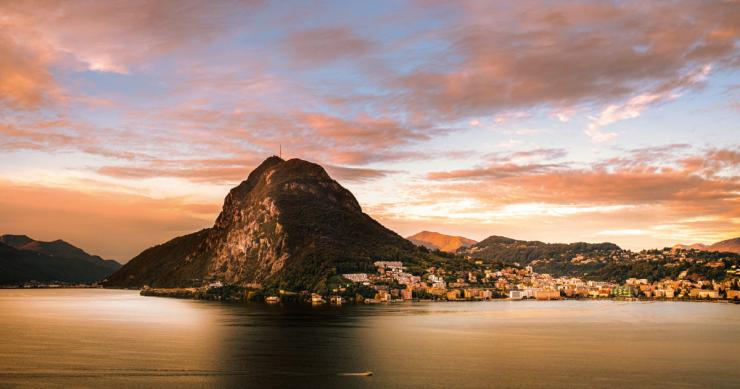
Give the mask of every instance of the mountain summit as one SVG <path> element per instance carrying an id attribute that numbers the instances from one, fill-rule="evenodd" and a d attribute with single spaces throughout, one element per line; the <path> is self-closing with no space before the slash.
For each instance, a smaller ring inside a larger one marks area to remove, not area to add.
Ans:
<path id="1" fill-rule="evenodd" d="M 454 236 L 442 234 L 437 232 L 426 231 L 422 231 L 406 238 L 415 244 L 421 245 L 430 249 L 439 249 L 440 251 L 453 252 L 457 251 L 460 247 L 467 248 L 477 243 L 477 241 L 460 236 Z"/>
<path id="2" fill-rule="evenodd" d="M 286 160 L 273 156 L 268 158 L 226 196 L 222 210 L 213 227 L 175 239 L 144 251 L 109 278 L 109 286 L 134 286 L 171 287 L 189 285 L 195 280 L 214 278 L 232 284 L 245 285 L 256 284 L 290 290 L 317 290 L 325 286 L 326 280 L 334 274 L 371 270 L 375 260 L 411 260 L 420 253 L 413 244 L 380 224 L 364 213 L 353 195 L 329 176 L 320 165 L 298 159 Z"/>

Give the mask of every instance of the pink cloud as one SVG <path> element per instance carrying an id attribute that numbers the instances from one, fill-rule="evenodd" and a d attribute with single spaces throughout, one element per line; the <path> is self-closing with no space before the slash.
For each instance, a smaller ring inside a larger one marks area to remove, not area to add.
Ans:
<path id="1" fill-rule="evenodd" d="M 355 33 L 350 28 L 344 27 L 320 27 L 296 32 L 289 35 L 284 42 L 285 50 L 295 59 L 302 64 L 322 65 L 335 60 L 356 57 L 369 53 L 372 47 L 372 43 L 368 40 L 361 37 Z"/>
<path id="2" fill-rule="evenodd" d="M 406 101 L 413 110 L 448 118 L 453 118 L 546 105 L 554 107 L 576 107 L 583 104 L 606 104 L 628 99 L 625 108 L 607 110 L 589 131 L 593 138 L 601 141 L 613 138 L 612 134 L 599 131 L 604 123 L 635 116 L 644 106 L 660 101 L 649 96 L 662 95 L 694 85 L 699 81 L 696 75 L 712 64 L 720 67 L 736 66 L 737 50 L 735 42 L 740 36 L 740 21 L 733 2 L 710 2 L 644 3 L 635 2 L 558 3 L 544 7 L 528 3 L 513 5 L 508 10 L 485 1 L 466 3 L 463 25 L 441 34 L 453 44 L 445 55 L 460 59 L 457 64 L 442 70 L 433 66 L 423 66 L 399 78 L 394 86 L 406 92 Z"/>

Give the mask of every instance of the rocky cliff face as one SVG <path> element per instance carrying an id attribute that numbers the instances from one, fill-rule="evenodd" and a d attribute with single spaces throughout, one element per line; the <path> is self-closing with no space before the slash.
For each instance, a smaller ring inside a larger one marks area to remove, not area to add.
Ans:
<path id="1" fill-rule="evenodd" d="M 297 159 L 285 161 L 277 157 L 270 157 L 252 172 L 247 179 L 230 191 L 224 202 L 223 208 L 213 227 L 169 242 L 143 252 L 110 278 L 110 286 L 181 286 L 189 284 L 194 279 L 213 277 L 232 284 L 248 285 L 254 283 L 291 290 L 313 290 L 321 287 L 328 277 L 336 273 L 370 270 L 373 261 L 381 259 L 411 260 L 420 253 L 412 244 L 384 227 L 362 212 L 360 205 L 351 193 L 331 178 L 320 165 Z"/>

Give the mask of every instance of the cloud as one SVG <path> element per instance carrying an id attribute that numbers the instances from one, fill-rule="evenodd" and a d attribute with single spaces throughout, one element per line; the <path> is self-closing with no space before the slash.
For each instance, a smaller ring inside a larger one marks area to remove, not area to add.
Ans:
<path id="1" fill-rule="evenodd" d="M 331 165 L 326 165 L 325 167 L 329 174 L 336 180 L 342 182 L 366 182 L 381 178 L 394 173 L 391 171 L 378 169 L 358 168 L 346 167 Z"/>
<path id="2" fill-rule="evenodd" d="M 257 156 L 253 158 L 232 158 L 167 160 L 163 159 L 154 159 L 132 165 L 114 166 L 103 166 L 97 169 L 97 173 L 110 177 L 128 179 L 147 179 L 163 177 L 181 178 L 194 182 L 213 183 L 217 184 L 228 183 L 233 184 L 243 181 L 254 168 L 262 161 Z"/>
<path id="3" fill-rule="evenodd" d="M 524 203 L 540 203 L 555 206 L 646 206 L 665 207 L 675 217 L 717 216 L 725 221 L 740 214 L 740 176 L 738 172 L 740 157 L 736 149 L 710 149 L 700 150 L 690 149 L 690 156 L 685 145 L 668 145 L 670 146 L 634 150 L 626 157 L 597 162 L 587 167 L 579 167 L 572 163 L 540 164 L 494 161 L 492 165 L 460 170 L 428 173 L 427 178 L 437 182 L 436 190 L 426 198 L 424 202 L 475 200 L 481 209 L 492 209 Z"/>
<path id="4" fill-rule="evenodd" d="M 532 174 L 543 173 L 549 170 L 558 168 L 560 165 L 552 164 L 532 164 L 522 165 L 511 163 L 504 163 L 480 168 L 447 171 L 433 172 L 427 174 L 427 178 L 433 180 L 457 180 L 461 179 L 476 180 L 481 180 L 489 178 L 493 178 L 516 177 L 525 174 Z"/>
<path id="5" fill-rule="evenodd" d="M 65 97 L 61 87 L 50 71 L 52 66 L 74 69 L 127 74 L 133 67 L 149 62 L 154 58 L 187 47 L 192 49 L 195 44 L 209 41 L 231 26 L 235 18 L 254 8 L 255 4 L 245 1 L 225 1 L 211 4 L 195 1 L 73 1 L 46 1 L 42 3 L 22 0 L 0 4 L 0 102 L 13 109 L 35 109 Z"/>
<path id="6" fill-rule="evenodd" d="M 711 65 L 705 65 L 695 73 L 687 76 L 678 80 L 672 85 L 662 85 L 663 92 L 655 92 L 641 94 L 631 98 L 624 104 L 611 104 L 604 108 L 597 117 L 592 117 L 585 132 L 594 142 L 599 143 L 609 141 L 615 138 L 617 134 L 613 132 L 603 132 L 601 128 L 616 122 L 639 117 L 645 109 L 654 104 L 677 98 L 678 91 L 682 88 L 695 86 L 703 81 L 709 73 L 711 69 Z"/>
<path id="7" fill-rule="evenodd" d="M 738 179 L 740 176 L 740 150 L 734 149 L 724 149 L 712 148 L 704 156 L 691 156 L 680 160 L 679 163 L 684 170 L 700 175 L 713 177 L 719 175 L 724 178 L 729 179 Z"/>
<path id="8" fill-rule="evenodd" d="M 196 160 L 152 160 L 134 165 L 102 166 L 95 171 L 104 176 L 122 179 L 153 179 L 167 177 L 184 179 L 196 183 L 221 184 L 229 184 L 233 185 L 246 179 L 248 174 L 263 161 L 257 156 L 248 159 L 232 158 Z M 341 182 L 366 182 L 384 177 L 395 172 L 387 170 L 351 167 L 323 164 L 327 171 L 333 178 Z"/>
<path id="9" fill-rule="evenodd" d="M 503 162 L 518 161 L 548 161 L 562 158 L 568 155 L 568 151 L 561 148 L 538 148 L 534 149 L 512 152 L 491 154 L 487 157 L 493 161 Z"/>
<path id="10" fill-rule="evenodd" d="M 611 236 L 618 236 L 645 235 L 650 232 L 644 230 L 638 229 L 621 229 L 619 230 L 606 230 L 598 232 L 596 235 Z"/>
<path id="11" fill-rule="evenodd" d="M 444 212 L 494 224 L 497 217 L 577 221 L 595 231 L 633 228 L 632 224 L 598 225 L 577 216 L 598 213 L 601 220 L 618 213 L 642 230 L 655 231 L 635 220 L 649 220 L 656 226 L 672 218 L 688 219 L 702 213 L 720 219 L 717 229 L 725 231 L 737 202 L 738 151 L 730 146 L 699 149 L 686 145 L 621 151 L 616 123 L 644 115 L 649 109 L 702 87 L 710 75 L 721 84 L 738 65 L 738 8 L 735 2 L 526 2 L 499 6 L 487 1 L 409 3 L 388 8 L 357 4 L 342 10 L 299 4 L 292 6 L 226 0 L 215 3 L 192 1 L 20 1 L 0 3 L 0 150 L 22 161 L 5 171 L 29 171 L 26 160 L 60 161 L 77 175 L 96 177 L 121 186 L 134 182 L 150 188 L 176 181 L 178 190 L 203 192 L 242 180 L 251 169 L 282 145 L 284 156 L 318 161 L 343 183 L 394 182 L 392 187 L 371 184 L 367 198 L 381 204 L 391 191 L 409 205 L 407 216 L 430 215 L 443 224 Z M 578 125 L 593 141 L 618 143 L 603 153 L 616 151 L 616 158 L 569 161 L 569 156 L 578 152 L 569 139 L 557 139 L 557 132 Z M 483 138 L 488 127 L 496 127 L 505 137 Z M 680 138 L 703 142 L 706 129 Z M 483 148 L 497 145 L 512 151 L 490 155 Z M 483 160 L 478 166 L 454 167 L 455 161 Z M 651 207 L 666 220 L 647 217 Z M 519 152 L 525 137 L 532 149 Z M 275 26 L 289 26 L 275 33 L 265 33 Z"/>
<path id="12" fill-rule="evenodd" d="M 168 125 L 186 129 L 176 135 L 182 140 L 184 135 L 213 151 L 233 153 L 261 152 L 275 153 L 281 144 L 286 157 L 312 160 L 335 165 L 362 165 L 374 162 L 424 158 L 425 154 L 404 149 L 409 146 L 429 140 L 434 136 L 445 132 L 425 125 L 411 124 L 389 117 L 361 113 L 347 116 L 327 113 L 292 110 L 281 112 L 238 111 L 203 109 L 194 109 L 186 106 L 156 114 L 159 118 L 166 117 Z M 212 137 L 213 129 L 219 132 L 220 137 Z"/>
<path id="13" fill-rule="evenodd" d="M 55 96 L 56 86 L 43 60 L 36 54 L 19 46 L 0 28 L 0 107 L 7 106 L 12 109 L 27 110 L 44 104 Z"/>
<path id="14" fill-rule="evenodd" d="M 584 132 L 593 142 L 597 143 L 601 143 L 610 141 L 617 137 L 617 133 L 613 132 L 605 132 L 601 130 L 601 126 L 597 123 L 592 122 Z"/>
<path id="15" fill-rule="evenodd" d="M 351 58 L 356 58 L 369 53 L 373 45 L 369 40 L 363 38 L 347 27 L 319 27 L 313 29 L 298 31 L 291 34 L 284 40 L 283 44 L 286 51 L 300 64 L 323 65 L 336 60 Z"/>
<path id="16" fill-rule="evenodd" d="M 63 116 L 53 116 L 46 118 L 42 115 L 21 115 L 9 113 L 3 118 L 7 123 L 0 119 L 0 150 L 11 151 L 31 150 L 52 153 L 63 153 L 76 151 L 117 160 L 133 160 L 139 158 L 150 158 L 140 146 L 147 143 L 146 139 L 139 138 L 133 132 L 113 129 L 106 129 L 105 133 L 96 128 L 77 121 L 73 121 Z"/>
<path id="17" fill-rule="evenodd" d="M 103 72 L 128 73 L 129 67 L 139 64 L 153 56 L 161 55 L 197 42 L 205 42 L 216 36 L 230 25 L 229 21 L 254 8 L 256 2 L 242 1 L 225 1 L 214 4 L 206 4 L 196 1 L 156 1 L 137 0 L 100 2 L 90 1 L 48 1 L 41 4 L 31 1 L 18 1 L 1 7 L 4 15 L 2 22 L 6 27 L 18 29 L 17 35 L 49 50 L 54 50 L 57 57 L 68 53 L 90 70 Z"/>
<path id="18" fill-rule="evenodd" d="M 661 96 L 696 83 L 710 67 L 736 67 L 740 19 L 735 2 L 698 2 L 646 3 L 628 2 L 548 3 L 546 7 L 528 2 L 503 8 L 486 2 L 466 2 L 459 26 L 439 34 L 451 43 L 446 50 L 433 54 L 458 60 L 443 70 L 436 66 L 421 66 L 399 77 L 394 86 L 403 91 L 412 110 L 443 118 L 464 118 L 484 114 L 545 106 L 554 108 L 607 105 L 588 132 L 596 141 L 612 140 L 613 134 L 598 130 L 604 124 L 638 115 L 641 110 Z M 626 99 L 624 106 L 610 106 Z"/>
<path id="19" fill-rule="evenodd" d="M 495 179 L 507 177 L 515 177 L 523 175 L 542 174 L 551 171 L 556 171 L 567 166 L 563 164 L 548 162 L 560 159 L 564 157 L 568 154 L 567 150 L 552 148 L 538 148 L 538 149 L 490 154 L 486 156 L 490 163 L 488 166 L 482 166 L 470 169 L 466 169 L 446 171 L 431 172 L 427 174 L 427 178 L 433 180 L 476 180 Z"/>
<path id="20" fill-rule="evenodd" d="M 621 156 L 587 164 L 564 161 L 554 164 L 524 160 L 517 162 L 503 158 L 491 159 L 488 165 L 449 171 L 432 171 L 427 174 L 427 181 L 405 183 L 398 191 L 402 197 L 393 202 L 369 207 L 370 213 L 393 226 L 401 226 L 407 233 L 412 220 L 418 225 L 443 225 L 461 231 L 475 231 L 480 239 L 492 234 L 513 236 L 519 238 L 569 242 L 581 240 L 593 241 L 595 237 L 610 236 L 631 248 L 671 246 L 678 241 L 712 242 L 736 236 L 740 219 L 740 164 L 737 146 L 699 149 L 684 143 L 623 151 Z"/>

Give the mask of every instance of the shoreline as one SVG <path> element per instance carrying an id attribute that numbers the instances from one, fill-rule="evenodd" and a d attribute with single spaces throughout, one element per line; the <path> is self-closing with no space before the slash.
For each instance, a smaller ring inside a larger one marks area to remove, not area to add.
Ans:
<path id="1" fill-rule="evenodd" d="M 267 305 L 288 304 L 312 305 L 317 306 L 332 305 L 336 306 L 347 305 L 384 305 L 425 302 L 442 303 L 471 302 L 502 301 L 607 301 L 634 302 L 688 302 L 707 303 L 740 304 L 740 300 L 721 299 L 665 298 L 658 299 L 642 298 L 605 297 L 601 298 L 577 298 L 567 297 L 556 299 L 544 299 L 526 298 L 522 299 L 500 298 L 478 299 L 420 299 L 381 301 L 357 301 L 350 300 L 337 304 L 324 301 L 320 303 L 313 302 L 309 299 L 292 299 L 285 301 L 270 302 L 262 300 L 249 300 L 246 295 L 238 296 L 225 296 L 217 294 L 210 294 L 206 291 L 193 288 L 150 288 L 148 289 L 140 289 L 140 296 L 197 300 L 232 302 L 262 304 Z M 105 288 L 109 289 L 132 290 L 123 288 Z"/>
<path id="2" fill-rule="evenodd" d="M 180 299 L 229 302 L 274 305 L 292 304 L 321 306 L 328 305 L 338 306 L 345 305 L 383 305 L 426 302 L 441 303 L 507 301 L 607 301 L 630 302 L 683 302 L 706 303 L 740 304 L 740 300 L 723 298 L 714 299 L 678 298 L 600 297 L 596 298 L 590 297 L 565 297 L 549 299 L 524 298 L 520 299 L 505 298 L 467 299 L 422 299 L 416 298 L 408 300 L 397 299 L 389 301 L 380 301 L 368 298 L 363 301 L 356 301 L 344 298 L 342 303 L 337 304 L 323 300 L 319 303 L 311 302 L 310 295 L 303 301 L 298 293 L 289 296 L 294 298 L 272 302 L 263 300 L 249 300 L 248 294 L 234 295 L 223 295 L 209 292 L 200 288 L 132 288 L 106 287 L 99 285 L 84 286 L 80 285 L 52 285 L 27 287 L 21 286 L 0 286 L 0 290 L 34 290 L 83 289 L 120 290 L 139 291 L 139 295 L 147 297 L 173 298 Z"/>

